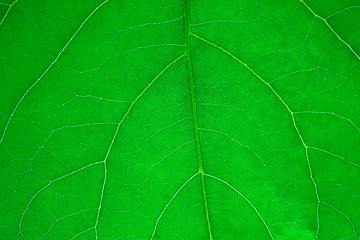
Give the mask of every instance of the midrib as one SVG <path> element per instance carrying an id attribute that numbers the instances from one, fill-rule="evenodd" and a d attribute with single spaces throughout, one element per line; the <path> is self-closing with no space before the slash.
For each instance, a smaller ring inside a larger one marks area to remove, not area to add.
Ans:
<path id="1" fill-rule="evenodd" d="M 192 61 L 191 56 L 191 49 L 190 40 L 191 36 L 190 15 L 190 3 L 189 5 L 190 0 L 183 0 L 184 16 L 184 26 L 185 52 L 184 52 L 186 59 L 187 68 L 191 97 L 192 112 L 195 137 L 196 149 L 198 163 L 200 176 L 201 180 L 201 187 L 203 195 L 204 207 L 206 218 L 209 236 L 210 240 L 213 240 L 210 221 L 208 206 L 206 189 L 205 180 L 205 174 L 203 165 L 203 161 L 201 151 L 199 132 L 198 115 L 197 116 L 196 96 L 195 85 L 194 83 Z"/>

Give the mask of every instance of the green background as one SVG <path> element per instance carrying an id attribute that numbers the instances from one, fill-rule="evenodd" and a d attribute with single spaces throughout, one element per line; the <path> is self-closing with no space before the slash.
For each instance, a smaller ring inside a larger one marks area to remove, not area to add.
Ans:
<path id="1" fill-rule="evenodd" d="M 360 8 L 358 0 L 331 1 L 327 0 L 191 0 L 140 0 L 134 1 L 112 0 L 15 0 L 0 2 L 0 155 L 0 239 L 176 239 L 327 240 L 358 239 L 360 234 L 360 61 Z"/>

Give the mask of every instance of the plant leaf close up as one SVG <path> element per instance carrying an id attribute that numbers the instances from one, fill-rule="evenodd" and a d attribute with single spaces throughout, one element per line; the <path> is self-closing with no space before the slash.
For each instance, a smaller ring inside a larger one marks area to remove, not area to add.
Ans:
<path id="1" fill-rule="evenodd" d="M 312 0 L 182 0 L 144 0 L 134 1 L 112 0 L 3 0 L 0 6 L 0 239 L 134 239 L 287 240 L 358 240 L 360 235 L 360 20 L 359 0 L 328 1 Z"/>

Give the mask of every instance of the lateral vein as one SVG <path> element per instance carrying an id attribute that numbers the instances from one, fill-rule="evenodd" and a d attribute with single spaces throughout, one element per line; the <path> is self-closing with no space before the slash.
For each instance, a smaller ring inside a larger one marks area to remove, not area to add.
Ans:
<path id="1" fill-rule="evenodd" d="M 299 0 L 314 16 L 315 17 L 319 19 L 325 23 L 326 25 L 331 31 L 344 45 L 348 47 L 351 52 L 356 56 L 359 61 L 360 59 L 360 57 L 359 56 L 351 46 L 350 44 L 349 44 L 342 38 L 340 36 L 332 27 L 325 18 L 322 17 L 315 13 L 309 5 L 303 0 Z"/>
<path id="2" fill-rule="evenodd" d="M 0 143 L 4 140 L 9 124 L 14 116 L 15 113 L 20 105 L 27 95 L 44 77 L 47 73 L 58 60 L 66 49 L 83 27 L 88 20 L 104 5 L 111 0 L 105 0 L 94 9 L 85 19 L 80 25 L 69 39 L 65 44 L 63 48 L 60 51 L 55 58 L 48 66 L 45 70 L 35 82 L 27 89 L 19 100 L 16 104 L 7 121 L 4 128 L 2 135 L 0 139 Z M 11 6 L 17 2 L 15 0 Z M 8 10 L 9 11 L 10 7 Z"/>
<path id="3" fill-rule="evenodd" d="M 258 210 L 255 206 L 247 197 L 234 187 L 230 184 L 224 180 L 220 178 L 209 174 L 205 174 L 205 176 L 215 179 L 224 184 L 230 188 L 243 198 L 251 207 L 256 213 L 264 225 L 267 230 L 268 233 L 272 240 L 274 240 L 274 238 L 270 230 L 268 225 Z"/>
<path id="4" fill-rule="evenodd" d="M 256 72 L 247 64 L 237 57 L 234 54 L 220 46 L 196 34 L 191 32 L 190 35 L 203 42 L 219 50 L 227 55 L 247 69 L 251 73 L 271 90 L 271 91 L 278 99 L 286 109 L 290 115 L 293 125 L 302 145 L 304 149 L 307 163 L 309 171 L 310 178 L 313 185 L 317 202 L 316 210 L 317 228 L 316 234 L 316 238 L 318 238 L 319 231 L 320 225 L 319 215 L 320 201 L 317 185 L 313 176 L 312 169 L 310 161 L 308 152 L 309 146 L 307 146 L 298 128 L 294 115 L 294 113 L 289 106 L 272 86 L 272 85 L 263 78 Z"/>
<path id="5" fill-rule="evenodd" d="M 19 0 L 15 0 L 9 5 L 8 6 L 8 7 L 3 17 L 0 22 L 0 26 L 2 25 L 9 13 L 11 9 L 18 1 Z"/>
<path id="6" fill-rule="evenodd" d="M 182 54 L 176 58 L 163 68 L 145 87 L 134 99 L 131 103 L 127 109 L 125 113 L 121 118 L 117 125 L 114 133 L 110 143 L 103 161 L 102 161 L 104 165 L 104 178 L 102 186 L 99 204 L 97 215 L 95 222 L 95 227 L 94 225 L 96 239 L 98 239 L 98 235 L 97 228 L 99 222 L 100 214 L 102 207 L 104 194 L 106 185 L 107 175 L 107 162 L 115 141 L 117 137 L 121 126 L 130 113 L 132 109 L 134 106 L 144 94 L 156 81 L 158 79 L 172 66 L 186 55 Z"/>

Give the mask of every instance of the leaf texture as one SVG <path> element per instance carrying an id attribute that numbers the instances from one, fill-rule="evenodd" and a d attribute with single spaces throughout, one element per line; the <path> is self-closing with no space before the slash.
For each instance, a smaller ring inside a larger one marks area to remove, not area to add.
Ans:
<path id="1" fill-rule="evenodd" d="M 310 240 L 358 240 L 360 233 L 360 82 L 360 6 L 357 0 L 331 1 L 307 0 L 232 0 L 134 1 L 112 0 L 70 1 L 10 0 L 0 3 L 0 182 L 0 239 L 7 239 L 221 239 L 281 240 L 289 239 Z"/>

